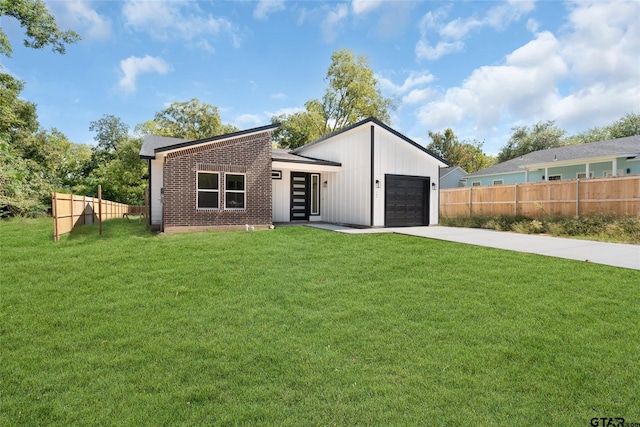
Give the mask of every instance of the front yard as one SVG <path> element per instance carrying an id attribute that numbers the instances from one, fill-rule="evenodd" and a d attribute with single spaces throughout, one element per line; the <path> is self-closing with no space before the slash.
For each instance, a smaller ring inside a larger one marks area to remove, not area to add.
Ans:
<path id="1" fill-rule="evenodd" d="M 102 238 L 95 227 L 85 227 L 54 244 L 50 219 L 0 221 L 0 425 L 240 425 L 317 426 L 374 425 L 588 425 L 593 417 L 624 417 L 627 422 L 640 422 L 640 271 L 390 234 L 346 235 L 303 227 L 284 227 L 269 231 L 152 235 L 136 223 L 107 222 Z"/>

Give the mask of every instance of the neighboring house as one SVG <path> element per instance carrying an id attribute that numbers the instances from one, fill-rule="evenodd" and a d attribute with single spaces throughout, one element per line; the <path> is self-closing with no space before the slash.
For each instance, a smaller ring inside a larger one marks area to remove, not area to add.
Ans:
<path id="1" fill-rule="evenodd" d="M 465 179 L 468 174 L 465 170 L 458 166 L 449 166 L 451 167 L 441 168 L 439 176 L 440 178 L 440 188 L 443 189 L 456 188 L 461 187 L 465 187 L 466 182 Z"/>
<path id="2" fill-rule="evenodd" d="M 265 227 L 275 223 L 301 221 L 320 221 L 369 227 L 426 225 L 438 223 L 439 188 L 439 168 L 448 164 L 418 144 L 375 119 L 370 118 L 292 151 L 272 148 L 271 134 L 278 125 L 271 125 L 195 141 L 153 136 L 146 136 L 139 156 L 149 161 L 150 219 L 152 224 L 167 232 L 226 228 Z"/>
<path id="3" fill-rule="evenodd" d="M 632 136 L 618 139 L 561 147 L 533 152 L 525 155 L 493 166 L 468 175 L 466 181 L 469 186 L 509 184 L 558 180 L 562 180 L 640 174 L 640 136 Z"/>

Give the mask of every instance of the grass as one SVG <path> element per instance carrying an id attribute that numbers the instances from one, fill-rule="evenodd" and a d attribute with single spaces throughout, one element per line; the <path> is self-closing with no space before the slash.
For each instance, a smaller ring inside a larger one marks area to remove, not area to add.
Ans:
<path id="1" fill-rule="evenodd" d="M 269 231 L 152 235 L 136 223 L 107 222 L 100 238 L 95 227 L 85 226 L 54 244 L 50 219 L 0 221 L 0 425 L 276 425 L 280 426 L 537 425 L 587 425 L 593 417 L 624 417 L 628 422 L 640 421 L 640 296 L 638 271 L 397 235 L 346 235 L 302 227 L 284 227 Z"/>

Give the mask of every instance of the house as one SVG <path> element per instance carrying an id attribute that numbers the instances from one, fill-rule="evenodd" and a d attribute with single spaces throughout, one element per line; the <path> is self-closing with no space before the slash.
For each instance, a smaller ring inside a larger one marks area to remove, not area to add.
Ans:
<path id="1" fill-rule="evenodd" d="M 465 170 L 458 166 L 449 166 L 451 167 L 441 168 L 439 176 L 440 178 L 440 188 L 445 189 L 463 187 L 466 185 L 466 177 L 468 174 Z"/>
<path id="2" fill-rule="evenodd" d="M 467 175 L 467 186 L 493 185 L 600 177 L 640 174 L 640 135 L 616 139 L 561 147 L 533 152 Z"/>
<path id="3" fill-rule="evenodd" d="M 369 118 L 333 134 L 291 151 L 272 147 L 271 135 L 278 125 L 270 125 L 194 141 L 174 138 L 146 136 L 140 154 L 141 158 L 148 159 L 150 196 L 150 222 L 166 232 L 228 228 L 265 227 L 277 223 L 301 221 L 319 221 L 368 227 L 429 225 L 438 223 L 439 185 L 439 168 L 448 164 L 413 141 L 377 120 Z"/>

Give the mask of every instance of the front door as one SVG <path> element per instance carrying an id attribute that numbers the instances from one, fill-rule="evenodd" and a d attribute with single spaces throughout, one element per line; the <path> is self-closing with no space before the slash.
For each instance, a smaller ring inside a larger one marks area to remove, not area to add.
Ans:
<path id="1" fill-rule="evenodd" d="M 291 221 L 300 220 L 309 220 L 309 202 L 310 198 L 309 183 L 309 174 L 302 172 L 291 172 L 291 210 L 290 219 Z"/>

